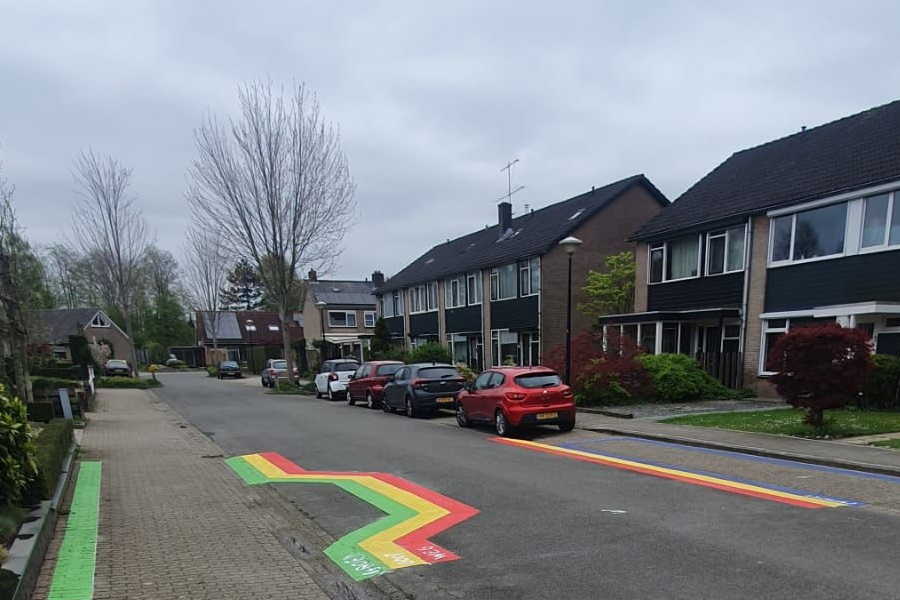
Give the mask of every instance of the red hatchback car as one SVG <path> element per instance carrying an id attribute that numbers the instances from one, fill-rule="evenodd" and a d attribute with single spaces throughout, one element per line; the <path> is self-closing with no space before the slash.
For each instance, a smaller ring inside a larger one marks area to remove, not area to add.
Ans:
<path id="1" fill-rule="evenodd" d="M 405 363 L 397 361 L 372 361 L 362 364 L 352 376 L 348 383 L 347 404 L 353 405 L 357 402 L 365 402 L 367 408 L 373 409 L 381 406 L 383 388 L 390 379 Z"/>
<path id="2" fill-rule="evenodd" d="M 463 428 L 477 422 L 493 423 L 498 435 L 507 436 L 516 428 L 555 423 L 564 432 L 574 429 L 576 414 L 573 393 L 570 387 L 563 384 L 559 375 L 555 371 L 542 367 L 528 367 L 499 367 L 482 372 L 476 379 L 469 390 L 461 392 L 457 401 L 456 412 L 457 423 Z"/>

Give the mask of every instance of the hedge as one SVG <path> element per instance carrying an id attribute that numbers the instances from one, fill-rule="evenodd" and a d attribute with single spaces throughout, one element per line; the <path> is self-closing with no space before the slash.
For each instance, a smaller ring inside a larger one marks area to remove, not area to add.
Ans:
<path id="1" fill-rule="evenodd" d="M 73 441 L 73 421 L 66 419 L 54 419 L 41 430 L 36 439 L 36 461 L 38 465 L 38 477 L 31 482 L 23 496 L 24 504 L 32 504 L 50 498 L 54 491 L 66 457 Z"/>
<path id="2" fill-rule="evenodd" d="M 33 390 L 55 390 L 60 388 L 69 389 L 76 387 L 81 382 L 74 380 L 54 377 L 42 376 L 32 376 L 32 386 Z"/>
<path id="3" fill-rule="evenodd" d="M 900 410 L 900 357 L 877 354 L 871 357 L 875 366 L 859 396 L 849 403 L 865 410 Z"/>
<path id="4" fill-rule="evenodd" d="M 97 386 L 100 388 L 118 388 L 147 389 L 153 387 L 158 387 L 161 385 L 158 381 L 150 379 L 123 377 L 102 377 L 97 380 Z"/>
<path id="5" fill-rule="evenodd" d="M 33 367 L 30 371 L 33 378 L 39 377 L 78 380 L 80 379 L 80 365 L 62 366 Z"/>
<path id="6" fill-rule="evenodd" d="M 651 378 L 658 402 L 667 403 L 674 403 L 726 398 L 731 396 L 730 392 L 717 380 L 704 371 L 696 360 L 689 356 L 677 354 L 642 355 L 637 359 Z"/>

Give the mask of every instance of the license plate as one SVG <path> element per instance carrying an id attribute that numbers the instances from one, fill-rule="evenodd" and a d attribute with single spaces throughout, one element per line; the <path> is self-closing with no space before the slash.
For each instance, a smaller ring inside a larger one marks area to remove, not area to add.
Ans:
<path id="1" fill-rule="evenodd" d="M 442 397 L 444 398 L 439 398 L 437 399 L 437 403 L 444 404 L 454 403 L 455 402 L 454 398 L 450 397 Z"/>
<path id="2" fill-rule="evenodd" d="M 556 412 L 551 412 L 549 413 L 540 413 L 536 415 L 537 420 L 547 420 L 554 419 L 558 418 L 558 413 Z"/>

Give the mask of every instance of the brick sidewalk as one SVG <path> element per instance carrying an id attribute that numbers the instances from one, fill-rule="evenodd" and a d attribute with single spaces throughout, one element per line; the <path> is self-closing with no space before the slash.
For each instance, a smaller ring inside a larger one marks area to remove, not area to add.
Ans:
<path id="1" fill-rule="evenodd" d="M 193 428 L 180 426 L 178 416 L 146 392 L 137 390 L 103 390 L 99 412 L 91 414 L 79 457 L 102 461 L 102 480 L 94 600 L 268 599 L 316 600 L 329 598 L 293 556 L 277 540 L 274 533 L 285 525 L 256 489 L 247 488 L 218 456 L 221 450 Z M 61 517 L 41 572 L 33 598 L 46 600 L 65 522 Z"/>

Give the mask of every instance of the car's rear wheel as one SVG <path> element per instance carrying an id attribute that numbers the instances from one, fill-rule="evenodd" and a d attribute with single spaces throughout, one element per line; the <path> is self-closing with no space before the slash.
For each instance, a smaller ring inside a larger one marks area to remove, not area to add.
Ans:
<path id="1" fill-rule="evenodd" d="M 415 408 L 412 398 L 408 395 L 405 400 L 406 415 L 410 418 L 414 418 L 418 416 L 418 413 Z"/>
<path id="2" fill-rule="evenodd" d="M 318 386 L 319 385 L 315 384 L 315 395 L 317 399 L 321 399 L 323 396 L 323 394 L 319 391 Z"/>
<path id="3" fill-rule="evenodd" d="M 381 407 L 384 413 L 392 413 L 394 412 L 394 408 L 389 404 L 386 397 L 383 397 L 381 403 Z"/>
<path id="4" fill-rule="evenodd" d="M 575 421 L 570 421 L 572 422 L 560 423 L 558 426 L 561 432 L 569 432 L 573 430 L 575 425 Z"/>
<path id="5" fill-rule="evenodd" d="M 457 402 L 456 407 L 456 419 L 459 426 L 465 428 L 470 426 L 471 424 L 465 412 L 464 406 L 461 402 Z"/>
<path id="6" fill-rule="evenodd" d="M 355 405 L 355 401 L 349 391 L 349 390 L 345 391 L 345 392 L 348 405 L 353 406 Z"/>
<path id="7" fill-rule="evenodd" d="M 498 409 L 495 415 L 495 429 L 498 435 L 502 437 L 508 437 L 511 433 L 511 428 L 502 410 Z"/>
<path id="8" fill-rule="evenodd" d="M 377 408 L 377 403 L 374 398 L 371 391 L 368 391 L 366 395 L 366 404 L 367 408 L 372 409 Z"/>
<path id="9" fill-rule="evenodd" d="M 335 397 L 331 387 L 329 383 L 328 385 L 327 390 L 327 399 L 330 401 L 334 401 Z"/>

